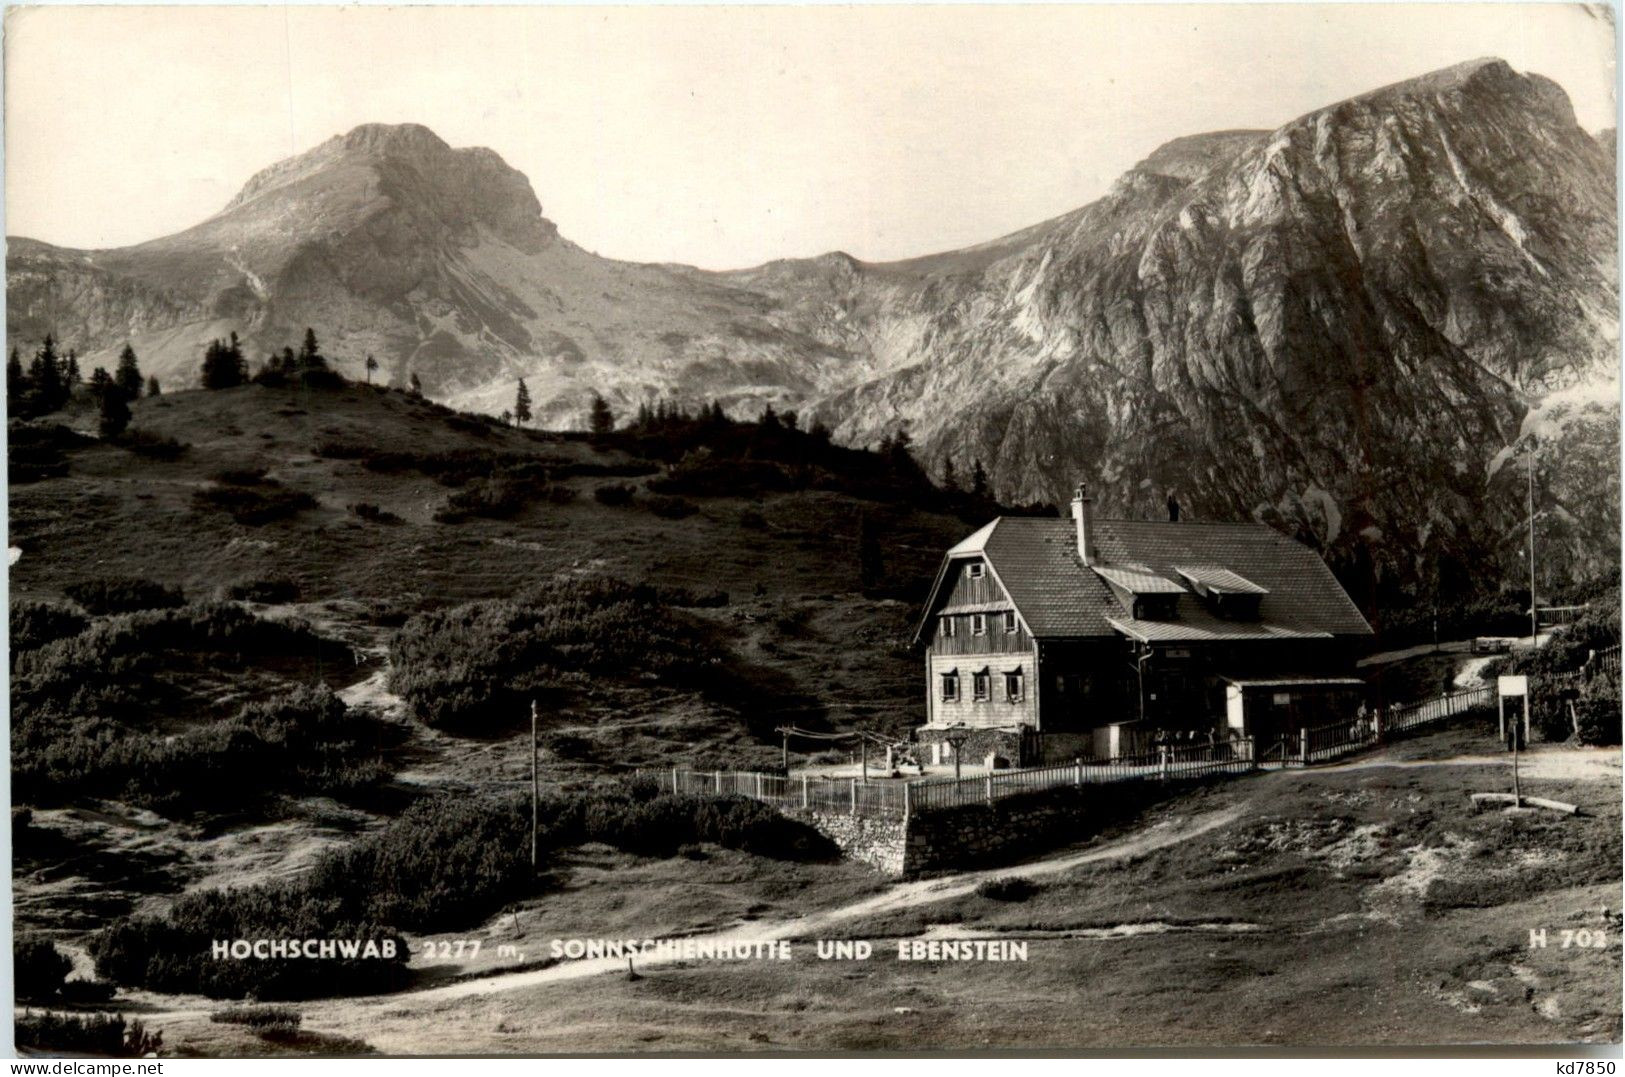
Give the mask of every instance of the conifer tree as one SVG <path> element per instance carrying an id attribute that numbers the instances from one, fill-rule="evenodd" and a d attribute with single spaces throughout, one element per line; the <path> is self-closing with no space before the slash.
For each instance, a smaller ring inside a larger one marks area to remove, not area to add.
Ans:
<path id="1" fill-rule="evenodd" d="M 231 345 L 218 339 L 212 340 L 206 349 L 202 369 L 202 384 L 205 389 L 224 389 L 242 385 L 246 380 L 247 372 L 240 348 L 233 333 Z"/>
<path id="2" fill-rule="evenodd" d="M 112 379 L 104 367 L 95 367 L 89 381 L 89 387 L 92 393 L 98 398 L 110 389 L 113 384 Z"/>
<path id="3" fill-rule="evenodd" d="M 34 395 L 35 411 L 45 413 L 59 409 L 65 401 L 62 382 L 62 371 L 57 355 L 53 337 L 48 334 L 36 352 L 29 371 L 29 379 Z"/>
<path id="4" fill-rule="evenodd" d="M 421 397 L 423 393 L 421 382 L 417 373 L 412 371 L 409 380 L 409 390 L 411 395 Z"/>
<path id="5" fill-rule="evenodd" d="M 137 399 L 140 395 L 144 380 L 138 366 L 136 354 L 130 344 L 126 343 L 119 356 L 118 362 L 113 378 L 118 387 L 124 394 L 126 401 Z"/>
<path id="6" fill-rule="evenodd" d="M 298 358 L 300 368 L 307 369 L 321 369 L 325 367 L 326 363 L 325 357 L 321 355 L 314 329 L 307 326 Z"/>
<path id="7" fill-rule="evenodd" d="M 156 376 L 149 376 L 146 381 L 146 396 L 150 398 L 160 396 L 161 394 L 161 387 L 159 381 Z"/>
<path id="8" fill-rule="evenodd" d="M 102 438 L 107 439 L 115 438 L 125 430 L 129 423 L 131 415 L 124 389 L 112 379 L 103 384 L 99 394 L 100 400 L 99 431 Z"/>
<path id="9" fill-rule="evenodd" d="M 22 397 L 27 392 L 29 385 L 27 376 L 22 367 L 18 350 L 13 346 L 8 357 L 6 371 L 6 387 L 8 407 L 10 411 L 17 412 L 20 408 Z"/>
<path id="10" fill-rule="evenodd" d="M 69 392 L 82 381 L 80 369 L 77 358 L 76 351 L 70 349 L 64 367 L 64 388 Z"/>
<path id="11" fill-rule="evenodd" d="M 589 423 L 589 429 L 592 434 L 599 436 L 609 434 L 614 430 L 615 422 L 613 413 L 609 406 L 602 396 L 595 392 L 590 406 Z"/>
<path id="12" fill-rule="evenodd" d="M 372 355 L 368 354 L 365 359 L 364 365 L 366 381 L 369 386 L 372 373 L 378 369 L 379 365 L 377 361 Z"/>
<path id="13" fill-rule="evenodd" d="M 514 416 L 520 426 L 527 424 L 532 418 L 530 393 L 522 377 L 518 382 L 513 410 Z"/>
<path id="14" fill-rule="evenodd" d="M 971 493 L 977 498 L 984 499 L 989 496 L 988 476 L 980 459 L 974 459 L 973 464 Z"/>
<path id="15" fill-rule="evenodd" d="M 942 487 L 944 491 L 950 494 L 956 494 L 960 492 L 958 478 L 952 457 L 946 457 L 944 463 Z"/>

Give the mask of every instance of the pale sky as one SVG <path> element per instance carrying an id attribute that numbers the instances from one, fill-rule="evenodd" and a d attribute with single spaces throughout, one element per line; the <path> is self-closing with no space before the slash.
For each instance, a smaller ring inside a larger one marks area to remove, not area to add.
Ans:
<path id="1" fill-rule="evenodd" d="M 5 22 L 6 232 L 75 247 L 115 247 L 178 231 L 218 211 L 256 170 L 364 122 L 422 122 L 454 146 L 487 145 L 530 179 L 547 215 L 567 237 L 606 256 L 729 268 L 840 249 L 871 260 L 913 256 L 994 238 L 1096 199 L 1118 174 L 1171 137 L 1225 128 L 1272 127 L 1345 97 L 1474 57 L 1494 56 L 1562 83 L 1586 129 L 1614 126 L 1614 29 L 1596 9 L 1552 4 L 1154 6 L 564 8 L 74 7 L 11 9 Z"/>

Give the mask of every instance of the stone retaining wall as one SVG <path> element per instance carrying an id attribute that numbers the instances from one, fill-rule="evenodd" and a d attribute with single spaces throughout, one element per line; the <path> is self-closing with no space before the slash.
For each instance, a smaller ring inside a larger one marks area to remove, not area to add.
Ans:
<path id="1" fill-rule="evenodd" d="M 907 821 L 831 812 L 792 810 L 785 813 L 814 827 L 838 845 L 847 858 L 869 865 L 888 875 L 902 877 L 928 872 L 997 865 L 1079 841 L 1108 821 L 1135 813 L 1187 783 L 1143 783 L 1107 786 L 1059 787 L 1002 798 L 993 802 L 915 813 Z"/>
<path id="2" fill-rule="evenodd" d="M 840 847 L 846 858 L 866 864 L 887 875 L 902 876 L 909 873 L 906 861 L 907 838 L 904 821 L 899 818 L 890 819 L 845 813 L 792 809 L 783 813 L 813 827 Z"/>

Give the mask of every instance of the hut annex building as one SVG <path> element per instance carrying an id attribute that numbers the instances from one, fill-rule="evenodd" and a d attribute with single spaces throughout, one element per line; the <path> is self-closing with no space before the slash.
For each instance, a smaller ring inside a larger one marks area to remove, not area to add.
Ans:
<path id="1" fill-rule="evenodd" d="M 1278 735 L 1351 716 L 1364 699 L 1364 685 L 1353 674 L 1374 633 L 1318 554 L 1259 523 L 1096 520 L 1086 488 L 1078 488 L 1070 519 L 1000 517 L 948 550 L 930 594 L 915 641 L 926 644 L 927 722 L 916 734 L 932 762 L 950 761 L 954 741 L 962 757 L 1017 765 L 1141 754 L 1163 739 L 1204 743 L 1250 737 L 1261 747 Z"/>

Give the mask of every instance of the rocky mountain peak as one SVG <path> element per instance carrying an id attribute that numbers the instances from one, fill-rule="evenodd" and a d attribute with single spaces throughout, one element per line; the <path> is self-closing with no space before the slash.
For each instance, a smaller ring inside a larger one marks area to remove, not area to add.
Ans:
<path id="1" fill-rule="evenodd" d="M 527 178 L 486 147 L 454 149 L 425 125 L 372 123 L 331 138 L 311 150 L 266 168 L 251 178 L 215 221 L 245 213 L 255 217 L 302 218 L 308 221 L 349 221 L 383 209 L 406 210 L 429 224 L 442 224 L 459 233 L 481 223 L 501 238 L 525 251 L 533 251 L 556 238 L 556 227 L 542 216 L 542 207 Z"/>

